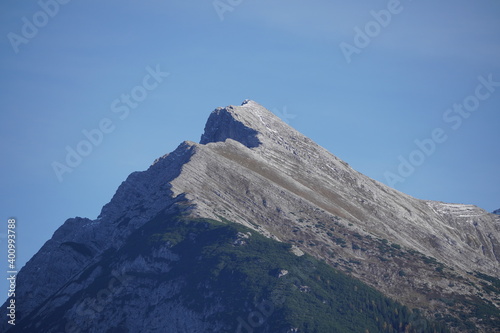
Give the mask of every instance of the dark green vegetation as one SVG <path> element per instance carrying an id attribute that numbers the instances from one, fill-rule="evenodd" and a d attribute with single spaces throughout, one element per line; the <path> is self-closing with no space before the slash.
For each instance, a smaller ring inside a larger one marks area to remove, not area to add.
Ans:
<path id="1" fill-rule="evenodd" d="M 412 310 L 386 297 L 381 293 L 361 282 L 308 255 L 299 257 L 291 252 L 291 246 L 265 237 L 241 225 L 227 221 L 201 220 L 188 219 L 177 213 L 160 215 L 134 232 L 120 249 L 108 249 L 95 264 L 85 267 L 76 279 L 76 284 L 83 285 L 88 281 L 87 287 L 80 290 L 57 308 L 33 314 L 22 321 L 10 332 L 52 332 L 83 333 L 78 321 L 85 319 L 96 325 L 110 316 L 124 317 L 122 305 L 136 298 L 138 290 L 143 290 L 142 295 L 160 293 L 161 301 L 153 304 L 149 298 L 141 299 L 140 317 L 145 317 L 146 313 L 165 303 L 180 304 L 197 313 L 204 314 L 203 320 L 208 324 L 206 332 L 269 333 L 285 333 L 290 332 L 311 333 L 358 332 L 362 333 L 387 332 L 447 332 L 445 323 L 449 318 L 440 318 L 435 322 L 429 321 L 416 310 Z M 119 271 L 125 263 L 137 262 L 139 258 L 153 264 L 161 260 L 161 267 L 169 268 L 157 270 L 129 269 L 123 272 L 126 281 L 117 282 L 113 271 Z M 159 292 L 167 284 L 175 280 L 180 289 L 166 295 Z M 161 249 L 171 251 L 173 259 L 157 258 L 155 254 Z M 127 332 L 128 323 L 125 319 L 113 332 Z M 76 308 L 82 310 L 75 315 L 70 312 Z M 75 244 L 64 244 L 82 250 Z M 109 294 L 103 299 L 103 290 Z"/>
<path id="2" fill-rule="evenodd" d="M 186 278 L 187 282 L 179 297 L 195 311 L 201 311 L 220 301 L 226 309 L 208 320 L 221 321 L 228 324 L 228 332 L 285 332 L 289 329 L 296 328 L 303 332 L 446 332 L 443 326 L 428 321 L 419 314 L 385 297 L 381 293 L 354 279 L 307 255 L 299 257 L 290 252 L 290 245 L 266 238 L 239 224 L 206 220 L 185 220 L 181 218 L 164 217 L 150 223 L 150 227 L 156 230 L 148 236 L 147 243 L 152 247 L 168 243 L 172 251 L 182 257 L 164 278 L 171 279 Z"/>
<path id="3" fill-rule="evenodd" d="M 369 269 L 380 275 L 368 278 L 377 283 L 377 279 L 385 279 L 390 280 L 394 290 L 405 290 L 410 284 L 421 297 L 415 307 L 421 307 L 427 315 L 434 318 L 454 332 L 500 332 L 500 310 L 492 301 L 498 304 L 500 300 L 500 279 L 477 272 L 468 272 L 472 279 L 462 276 L 451 267 L 433 257 L 425 255 L 418 251 L 401 246 L 386 239 L 360 234 L 355 230 L 351 230 L 338 219 L 330 225 L 320 222 L 314 225 L 316 233 L 322 233 L 332 241 L 334 245 L 317 244 L 323 257 L 332 259 L 331 265 L 344 272 L 365 276 L 367 267 L 376 266 L 380 271 Z M 300 238 L 307 238 L 306 234 L 300 228 L 294 232 L 295 237 L 288 240 L 292 243 L 307 245 Z M 351 249 L 357 253 L 354 259 L 348 257 L 350 253 L 339 248 Z M 438 285 L 448 283 L 449 290 L 444 290 Z M 438 305 L 429 310 L 426 306 L 432 303 Z M 415 299 L 404 299 L 407 305 L 412 303 Z M 359 260 L 360 256 L 366 260 Z M 462 293 L 465 289 L 467 294 Z"/>

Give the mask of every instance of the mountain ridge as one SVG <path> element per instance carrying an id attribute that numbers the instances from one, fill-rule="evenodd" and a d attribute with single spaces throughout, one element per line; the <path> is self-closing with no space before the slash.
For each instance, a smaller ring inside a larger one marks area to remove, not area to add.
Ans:
<path id="1" fill-rule="evenodd" d="M 78 218 L 67 220 L 19 273 L 20 296 L 23 300 L 18 312 L 23 316 L 43 311 L 42 302 L 55 302 L 54 295 L 65 286 L 78 284 L 72 278 L 105 257 L 107 253 L 124 248 L 131 240 L 131 236 L 163 212 L 180 210 L 191 219 L 207 219 L 236 222 L 274 240 L 291 244 L 297 253 L 307 253 L 353 276 L 406 305 L 419 308 L 429 315 L 445 304 L 442 318 L 454 318 L 455 304 L 446 304 L 450 298 L 464 301 L 466 314 L 484 299 L 485 304 L 499 303 L 495 293 L 486 292 L 482 289 L 493 290 L 499 277 L 500 239 L 500 218 L 472 205 L 449 204 L 416 199 L 388 187 L 363 175 L 288 125 L 256 102 L 247 100 L 242 105 L 217 108 L 210 115 L 199 143 L 184 141 L 172 152 L 159 158 L 145 171 L 132 173 L 119 187 L 110 202 L 104 206 L 97 220 Z M 485 314 L 470 317 L 471 323 L 484 322 L 493 308 L 488 304 Z M 40 278 L 40 266 L 58 272 L 49 279 Z M 484 287 L 470 288 L 470 283 Z"/>
<path id="2" fill-rule="evenodd" d="M 388 202 L 391 197 L 400 196 L 412 202 L 420 210 L 424 210 L 426 215 L 432 214 L 438 217 L 458 210 L 458 218 L 489 216 L 487 212 L 475 206 L 449 204 L 418 200 L 394 190 L 355 171 L 342 161 L 281 121 L 270 112 L 253 101 L 246 101 L 242 107 L 227 107 L 248 127 L 255 127 L 260 141 L 265 143 L 250 150 L 240 150 L 237 143 L 231 142 L 231 138 L 223 145 L 205 145 L 203 149 L 210 149 L 210 153 L 227 159 L 246 169 L 240 172 L 251 170 L 262 174 L 262 169 L 269 173 L 263 177 L 268 181 L 279 182 L 281 186 L 292 186 L 289 190 L 309 199 L 327 211 L 332 211 L 335 215 L 360 221 L 367 218 L 367 213 L 356 204 L 344 200 L 334 193 L 326 186 L 321 185 L 326 179 L 319 179 L 325 174 L 329 176 L 331 181 L 329 186 L 333 185 L 336 191 L 342 191 L 344 186 L 351 186 L 356 190 L 341 197 L 350 197 L 357 201 L 355 197 L 368 198 L 378 202 L 377 208 L 381 209 Z M 306 173 L 307 180 L 300 180 L 305 175 L 298 175 L 296 170 L 312 169 L 311 165 L 320 170 L 317 176 L 309 178 Z M 321 191 L 321 197 L 327 196 L 339 201 L 335 208 L 320 201 L 323 201 L 312 193 Z M 273 170 L 259 162 L 264 162 L 269 166 L 278 153 L 287 153 L 285 161 L 291 166 L 284 165 L 283 159 L 279 159 Z M 388 214 L 411 215 L 408 210 L 401 212 L 400 207 L 392 207 Z M 500 256 L 496 246 L 490 246 L 490 258 L 495 258 L 497 263 Z M 184 190 L 184 186 L 193 187 L 186 181 L 176 193 L 197 193 L 195 189 Z M 488 272 L 498 274 L 499 270 L 498 264 L 495 263 Z M 442 234 L 449 232 L 448 228 L 437 225 Z M 425 218 L 418 221 L 421 226 L 426 226 Z M 393 236 L 397 237 L 400 231 L 392 231 Z M 418 248 L 421 252 L 426 253 L 426 248 Z M 172 184 L 180 183 L 180 176 Z M 340 184 L 333 183 L 337 179 L 341 180 Z M 482 267 L 485 263 L 478 258 Z M 255 166 L 246 161 L 254 161 Z M 311 186 L 312 182 L 316 186 L 311 190 Z M 207 209 L 203 214 L 211 214 Z M 428 254 L 439 256 L 437 252 Z M 290 178 L 300 181 L 294 183 Z M 376 197 L 383 197 L 383 201 Z M 467 263 L 463 268 L 469 267 Z M 211 217 L 216 217 L 212 212 Z M 437 234 L 433 229 L 432 234 Z M 306 167 L 304 161 L 308 163 Z"/>

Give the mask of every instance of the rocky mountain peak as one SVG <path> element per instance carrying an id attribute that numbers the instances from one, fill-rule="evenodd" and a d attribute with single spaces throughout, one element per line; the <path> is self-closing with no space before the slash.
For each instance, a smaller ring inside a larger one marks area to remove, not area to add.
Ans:
<path id="1" fill-rule="evenodd" d="M 500 215 L 500 209 L 498 209 L 492 212 L 494 214 Z"/>
<path id="2" fill-rule="evenodd" d="M 330 318 L 332 313 L 353 314 L 351 305 L 337 311 L 329 300 L 332 285 L 337 285 L 341 275 L 328 269 L 334 267 L 367 284 L 393 299 L 447 324 L 453 322 L 457 332 L 499 332 L 493 327 L 500 327 L 498 297 L 500 292 L 500 217 L 474 206 L 419 200 L 392 189 L 363 175 L 253 101 L 247 99 L 240 105 L 215 109 L 209 116 L 200 144 L 184 141 L 174 151 L 159 158 L 145 171 L 132 173 L 122 184 L 96 220 L 77 218 L 67 220 L 18 274 L 18 324 L 8 332 L 138 332 L 147 327 L 149 332 L 218 332 L 253 331 L 239 319 L 256 312 L 251 300 L 273 300 L 280 289 L 291 295 L 285 303 L 271 303 L 277 311 L 262 323 L 261 332 L 313 332 L 306 327 L 318 327 L 317 331 L 358 331 L 353 329 L 337 329 L 336 323 L 329 323 L 322 329 L 310 320 Z M 315 294 L 314 312 L 301 324 L 278 316 L 282 313 L 304 313 Z M 295 261 L 313 257 L 331 266 L 315 273 Z M 364 315 L 387 301 L 364 298 L 357 310 Z M 380 314 L 374 314 L 371 332 L 377 331 L 377 324 L 386 325 Z M 441 332 L 429 326 L 429 330 L 414 329 L 409 332 Z M 353 290 L 353 285 L 337 289 L 344 297 L 344 291 Z M 400 306 L 388 313 L 405 313 Z M 288 324 L 277 329 L 274 325 L 283 322 Z M 250 277 L 258 284 L 246 284 Z M 8 331 L 4 321 L 0 331 Z M 481 330 L 468 330 L 476 324 Z M 292 275 L 292 282 L 282 285 Z M 398 317 L 394 324 L 401 328 Z"/>
<path id="3" fill-rule="evenodd" d="M 302 135 L 282 121 L 282 120 L 257 102 L 250 100 L 246 100 L 239 106 L 232 105 L 225 107 L 220 107 L 215 109 L 210 115 L 205 127 L 204 133 L 201 138 L 200 143 L 205 144 L 212 142 L 223 142 L 228 139 L 232 139 L 241 143 L 250 148 L 254 148 L 263 145 L 272 145 L 272 142 L 278 143 L 292 136 L 295 137 Z"/>
<path id="4" fill-rule="evenodd" d="M 243 115 L 245 110 L 241 110 L 243 107 L 228 106 L 223 108 L 218 108 L 213 111 L 209 117 L 206 124 L 205 129 L 200 141 L 201 144 L 205 144 L 213 142 L 223 142 L 228 139 L 232 139 L 241 143 L 250 148 L 258 147 L 261 143 L 258 137 L 258 130 L 255 129 L 252 121 L 248 121 L 249 115 Z"/>

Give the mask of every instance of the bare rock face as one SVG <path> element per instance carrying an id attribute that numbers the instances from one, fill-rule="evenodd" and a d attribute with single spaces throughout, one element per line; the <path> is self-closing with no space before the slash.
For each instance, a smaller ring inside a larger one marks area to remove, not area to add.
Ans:
<path id="1" fill-rule="evenodd" d="M 494 332 L 496 321 L 490 319 L 499 313 L 500 271 L 500 216 L 489 213 L 475 206 L 419 200 L 388 187 L 363 175 L 289 126 L 256 102 L 247 100 L 242 105 L 216 109 L 209 117 L 199 144 L 185 141 L 175 151 L 160 158 L 146 171 L 133 173 L 123 183 L 95 221 L 80 218 L 68 219 L 19 274 L 19 317 L 48 318 L 50 310 L 80 296 L 92 283 L 89 276 L 103 276 L 102 269 L 109 273 L 103 283 L 109 283 L 111 272 L 143 272 L 162 275 L 168 272 L 169 263 L 180 260 L 166 248 L 155 249 L 155 255 L 164 265 L 154 262 L 151 256 L 101 264 L 135 240 L 139 231 L 148 233 L 146 224 L 158 215 L 181 211 L 186 218 L 236 222 L 272 239 L 292 244 L 292 250 L 296 255 L 307 253 L 347 273 L 412 308 L 417 308 L 447 323 L 453 323 L 459 332 L 471 327 L 483 332 Z M 174 332 L 190 332 L 221 331 L 223 326 L 206 325 L 203 318 L 213 315 L 225 307 L 223 303 L 213 303 L 212 308 L 198 313 L 172 298 L 158 296 L 155 301 L 163 300 Z M 183 281 L 169 284 L 151 285 L 137 292 L 137 297 L 147 298 L 148 291 L 154 290 L 163 295 L 177 295 Z M 122 317 L 142 305 L 129 300 L 119 291 L 114 310 L 123 306 Z M 126 320 L 110 310 L 112 326 L 118 329 Z M 243 246 L 252 238 L 243 233 L 235 239 L 235 246 Z M 138 322 L 143 323 L 149 312 L 136 313 Z M 78 315 L 71 323 L 81 327 L 89 324 L 78 322 Z M 161 332 L 164 320 L 154 324 Z M 461 327 L 456 321 L 468 322 Z"/>
<path id="2" fill-rule="evenodd" d="M 204 133 L 201 138 L 200 143 L 205 144 L 211 142 L 222 142 L 229 138 L 237 141 L 249 148 L 253 148 L 259 146 L 261 143 L 258 138 L 258 131 L 252 127 L 248 127 L 234 117 L 234 107 L 230 106 L 226 108 L 218 108 L 212 112 L 206 124 Z M 249 101 L 245 101 L 244 104 L 250 103 Z"/>
<path id="3" fill-rule="evenodd" d="M 219 114 L 225 119 L 229 113 L 237 123 L 235 127 L 252 128 L 257 132 L 258 146 L 248 149 L 248 138 L 222 136 L 220 140 L 206 132 L 202 137 L 205 145 L 195 145 L 196 153 L 184 167 L 185 172 L 172 182 L 172 190 L 177 194 L 184 193 L 196 206 L 192 213 L 199 217 L 223 218 L 243 224 L 275 239 L 293 243 L 302 250 L 341 268 L 396 299 L 431 312 L 443 306 L 442 299 L 485 299 L 498 305 L 497 295 L 484 295 L 482 288 L 470 288 L 470 284 L 489 284 L 477 277 L 478 273 L 500 278 L 500 218 L 474 206 L 419 200 L 392 189 L 357 172 L 330 153 L 290 127 L 254 101 L 246 101 L 241 107 L 233 106 L 214 111 L 210 117 L 215 124 Z"/>
<path id="4" fill-rule="evenodd" d="M 252 149 L 248 149 L 248 136 L 244 136 L 240 142 L 240 136 L 230 137 L 222 136 L 223 140 L 216 139 L 211 142 L 212 125 L 202 137 L 203 145 L 195 145 L 197 152 L 183 168 L 187 170 L 172 182 L 174 193 L 185 193 L 197 206 L 197 215 L 209 217 L 221 216 L 251 226 L 250 221 L 259 221 L 257 227 L 280 239 L 287 240 L 286 231 L 295 227 L 288 222 L 298 219 L 292 215 L 301 215 L 300 210 L 319 211 L 325 219 L 340 218 L 361 232 L 384 238 L 454 265 L 463 270 L 477 270 L 496 276 L 500 276 L 499 219 L 476 206 L 423 201 L 416 199 L 390 188 L 355 171 L 330 153 L 290 127 L 264 108 L 253 101 L 245 101 L 242 106 L 217 109 L 209 118 L 211 123 L 217 123 L 216 117 L 223 117 L 222 123 L 231 114 L 235 128 L 253 128 L 258 134 L 249 141 L 262 143 Z M 311 214 L 302 214 L 304 219 L 311 219 Z"/>

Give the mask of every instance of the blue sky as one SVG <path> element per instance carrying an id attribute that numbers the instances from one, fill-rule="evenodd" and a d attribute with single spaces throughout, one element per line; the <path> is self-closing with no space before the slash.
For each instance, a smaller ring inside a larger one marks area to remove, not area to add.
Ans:
<path id="1" fill-rule="evenodd" d="M 418 198 L 477 205 L 489 211 L 500 208 L 500 86 L 500 16 L 500 4 L 495 0 L 459 1 L 335 1 L 261 0 L 131 1 L 98 1 L 58 0 L 24 1 L 4 0 L 0 5 L 0 152 L 0 209 L 2 222 L 13 216 L 18 220 L 18 264 L 23 265 L 67 218 L 77 216 L 95 218 L 123 180 L 133 171 L 144 170 L 158 157 L 171 151 L 184 140 L 199 141 L 207 117 L 214 108 L 253 99 L 284 118 L 291 125 L 347 162 L 357 170 L 387 184 L 390 174 L 395 188 Z M 79 161 L 72 159 L 72 171 L 57 175 L 53 165 L 66 165 L 67 147 L 86 153 Z M 84 130 L 94 135 L 94 144 L 86 146 Z M 1 249 L 6 249 L 5 227 L 0 232 Z M 457 112 L 453 105 L 466 103 L 469 111 Z M 340 45 L 351 45 L 347 57 Z"/>

